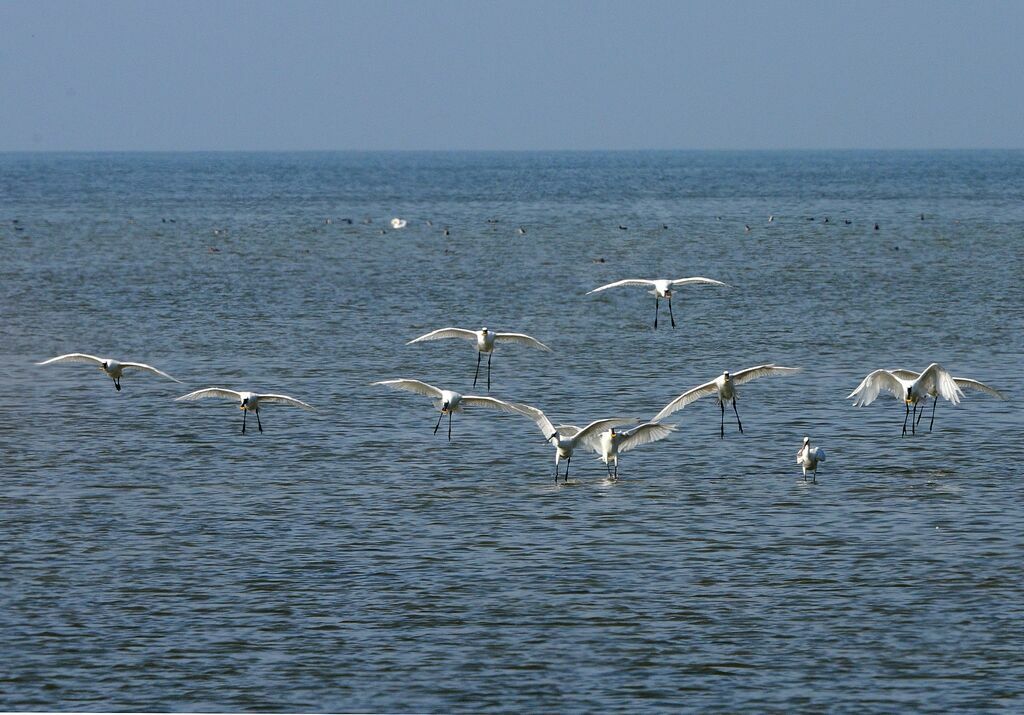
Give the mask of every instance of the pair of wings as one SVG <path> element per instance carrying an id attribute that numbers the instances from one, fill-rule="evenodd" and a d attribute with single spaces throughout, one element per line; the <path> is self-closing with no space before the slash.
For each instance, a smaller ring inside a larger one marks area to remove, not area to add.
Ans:
<path id="1" fill-rule="evenodd" d="M 423 395 L 439 400 L 443 399 L 443 393 L 441 389 L 418 380 L 410 379 L 397 379 L 375 382 L 371 384 L 383 386 L 396 390 L 411 392 Z M 507 413 L 518 414 L 519 412 L 512 404 L 499 399 L 485 396 L 462 395 L 460 402 L 462 406 L 485 407 L 496 409 Z"/>
<path id="2" fill-rule="evenodd" d="M 588 292 L 587 295 L 603 291 L 614 287 L 627 286 L 655 287 L 658 282 L 654 280 L 642 279 L 625 279 L 605 285 L 599 287 Z M 682 278 L 668 281 L 671 286 L 678 286 L 690 284 L 709 284 L 729 287 L 724 283 L 716 280 L 697 276 L 699 277 Z"/>
<path id="3" fill-rule="evenodd" d="M 54 363 L 73 362 L 86 363 L 90 363 L 102 366 L 104 359 L 91 355 L 80 353 L 72 353 L 58 356 L 35 364 L 40 365 L 46 365 Z M 181 383 L 181 381 L 158 369 L 146 364 L 131 362 L 120 362 L 120 365 L 123 370 L 132 369 L 146 371 L 153 373 L 179 383 Z"/>
<path id="4" fill-rule="evenodd" d="M 938 364 L 934 363 L 920 373 L 904 369 L 886 370 L 882 369 L 874 371 L 865 377 L 855 390 L 846 399 L 854 399 L 854 406 L 865 406 L 870 404 L 883 392 L 890 393 L 898 399 L 906 398 L 907 388 L 915 382 L 919 382 L 928 395 L 940 396 L 956 405 L 963 395 L 962 389 L 971 389 L 987 393 L 999 399 L 1007 399 L 1001 392 L 981 382 L 967 378 L 954 377 Z"/>
<path id="5" fill-rule="evenodd" d="M 611 428 L 631 424 L 635 424 L 639 421 L 634 418 L 608 418 L 594 421 L 582 428 L 572 425 L 560 425 L 556 428 L 540 409 L 521 403 L 512 403 L 512 405 L 519 413 L 532 419 L 541 431 L 545 439 L 549 440 L 557 435 L 572 439 L 577 443 L 586 444 L 598 438 L 601 432 Z"/>
<path id="6" fill-rule="evenodd" d="M 223 388 L 212 387 L 198 390 L 177 398 L 176 401 L 194 401 L 209 398 L 224 398 L 241 401 L 242 397 L 241 392 Z M 259 403 L 273 403 L 286 404 L 308 410 L 316 410 L 311 405 L 290 396 L 270 393 L 251 393 Z"/>
<path id="7" fill-rule="evenodd" d="M 479 334 L 475 331 L 452 327 L 435 330 L 406 343 L 408 344 L 450 338 L 459 338 L 476 341 Z M 495 332 L 495 343 L 516 343 L 544 351 L 551 352 L 550 348 L 538 340 L 528 335 L 517 333 Z"/>
<path id="8" fill-rule="evenodd" d="M 652 422 L 660 422 L 675 412 L 701 398 L 719 394 L 719 377 L 708 382 L 691 389 L 673 400 L 653 418 Z M 799 372 L 801 368 L 794 368 L 777 366 L 773 364 L 766 364 L 745 369 L 731 374 L 733 385 L 741 385 L 761 377 L 787 375 Z"/>
<path id="9" fill-rule="evenodd" d="M 667 425 L 657 422 L 649 422 L 619 433 L 622 438 L 618 441 L 617 452 L 622 453 L 627 452 L 641 445 L 659 441 L 667 437 L 676 430 L 676 425 Z M 593 439 L 589 445 L 599 456 L 603 456 L 603 451 L 600 443 Z"/>

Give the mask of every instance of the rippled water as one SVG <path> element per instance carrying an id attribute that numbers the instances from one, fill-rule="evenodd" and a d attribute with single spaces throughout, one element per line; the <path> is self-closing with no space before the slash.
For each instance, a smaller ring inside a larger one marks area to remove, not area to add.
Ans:
<path id="1" fill-rule="evenodd" d="M 1020 370 L 1024 353 L 1024 153 L 855 153 L 0 155 L 0 455 L 0 709 L 516 711 L 737 710 L 1024 710 L 1024 493 Z M 447 324 L 528 332 L 552 346 L 553 354 L 508 347 L 493 357 L 493 395 L 541 406 L 558 423 L 621 415 L 649 417 L 679 393 L 729 370 L 772 361 L 806 370 L 741 387 L 742 436 L 728 414 L 725 440 L 718 439 L 719 408 L 705 399 L 676 414 L 678 434 L 625 455 L 614 485 L 591 455 L 577 454 L 568 486 L 552 484 L 553 451 L 529 420 L 483 410 L 456 415 L 452 443 L 431 434 L 437 415 L 426 398 L 369 386 L 375 380 L 408 376 L 471 393 L 475 352 L 459 340 L 404 346 L 416 335 Z M 888 399 L 857 410 L 844 397 L 875 367 L 921 368 L 933 361 L 1006 390 L 1008 402 L 969 392 L 961 406 L 939 405 L 934 432 L 901 439 L 902 406 Z M 314 414 L 272 405 L 261 413 L 266 433 L 240 434 L 240 412 L 228 402 L 172 403 L 184 390 L 213 385 L 290 393 L 321 408 Z M 653 330 L 651 297 L 636 288 L 583 297 L 586 290 L 621 277 L 713 276 L 734 288 L 684 287 L 673 304 L 679 328 Z M 73 350 L 151 362 L 188 383 L 128 376 L 119 394 L 103 374 L 86 365 L 33 366 L 32 362 Z M 793 457 L 806 433 L 829 452 L 815 485 L 803 482 Z M 392 215 L 409 219 L 405 230 L 381 232 Z"/>

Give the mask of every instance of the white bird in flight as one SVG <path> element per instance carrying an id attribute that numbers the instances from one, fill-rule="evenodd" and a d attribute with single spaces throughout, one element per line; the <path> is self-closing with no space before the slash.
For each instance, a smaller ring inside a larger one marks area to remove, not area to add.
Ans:
<path id="1" fill-rule="evenodd" d="M 243 412 L 242 435 L 246 430 L 246 416 L 249 411 L 254 412 L 257 419 L 259 431 L 263 432 L 260 417 L 260 405 L 271 403 L 286 404 L 308 410 L 316 410 L 310 405 L 290 396 L 268 393 L 257 393 L 245 391 L 241 392 L 219 387 L 211 387 L 194 391 L 178 398 L 174 401 L 194 401 L 209 398 L 224 398 L 239 401 L 239 407 Z"/>
<path id="2" fill-rule="evenodd" d="M 149 365 L 134 362 L 120 361 L 108 358 L 103 358 L 81 353 L 71 353 L 52 358 L 35 364 L 44 365 L 63 362 L 76 362 L 96 364 L 111 378 L 117 391 L 121 390 L 120 380 L 125 370 L 139 370 L 153 373 L 179 383 L 182 382 L 168 374 Z"/>
<path id="3" fill-rule="evenodd" d="M 556 450 L 555 459 L 555 482 L 557 483 L 559 472 L 559 463 L 562 458 L 567 460 L 565 478 L 567 482 L 572 452 L 581 445 L 592 446 L 592 442 L 600 439 L 601 432 L 610 428 L 637 423 L 639 420 L 632 418 L 608 418 L 595 421 L 582 428 L 572 425 L 560 425 L 556 428 L 541 410 L 522 403 L 513 403 L 513 407 L 522 414 L 532 419 L 540 429 L 546 440 L 552 443 Z"/>
<path id="4" fill-rule="evenodd" d="M 724 439 L 724 414 L 726 402 L 731 400 L 741 434 L 743 430 L 736 406 L 736 386 L 764 377 L 788 375 L 798 372 L 801 368 L 784 367 L 768 364 L 749 368 L 730 374 L 728 370 L 715 379 L 689 390 L 672 401 L 655 416 L 652 421 L 658 422 L 702 397 L 714 396 L 721 409 L 721 418 L 720 437 Z"/>
<path id="5" fill-rule="evenodd" d="M 371 384 L 385 386 L 391 389 L 411 392 L 434 398 L 434 406 L 440 410 L 439 418 L 434 430 L 436 435 L 444 414 L 448 414 L 448 440 L 451 441 L 452 413 L 461 412 L 466 407 L 485 407 L 513 414 L 523 414 L 511 404 L 495 398 L 485 396 L 463 395 L 457 392 L 449 390 L 443 390 L 418 380 L 408 379 L 397 379 L 375 382 Z"/>
<path id="6" fill-rule="evenodd" d="M 641 445 L 661 440 L 667 437 L 677 428 L 673 425 L 666 425 L 656 422 L 648 422 L 628 430 L 619 432 L 613 427 L 599 435 L 599 440 L 589 442 L 590 447 L 598 454 L 600 460 L 604 462 L 608 471 L 609 478 L 615 481 L 618 477 L 618 459 L 620 454 L 631 450 Z"/>
<path id="7" fill-rule="evenodd" d="M 913 405 L 914 412 L 911 424 L 912 434 L 916 434 L 916 426 L 925 411 L 922 405 L 921 416 L 917 415 L 918 403 L 924 401 L 929 397 L 933 397 L 933 407 L 930 431 L 934 421 L 934 414 L 937 400 L 940 396 L 956 405 L 963 396 L 962 388 L 986 392 L 1000 399 L 1006 399 L 1002 393 L 981 382 L 967 378 L 954 377 L 937 363 L 932 363 L 921 373 L 903 369 L 889 370 L 877 370 L 869 374 L 848 397 L 855 399 L 854 406 L 865 406 L 870 404 L 883 392 L 888 392 L 905 403 L 905 417 L 902 435 L 906 434 L 906 424 L 910 414 L 910 406 Z"/>
<path id="8" fill-rule="evenodd" d="M 478 353 L 478 357 L 473 386 L 475 387 L 478 379 L 482 354 L 488 354 L 487 373 L 487 389 L 490 390 L 491 359 L 496 343 L 514 343 L 541 350 L 551 352 L 550 348 L 533 337 L 524 334 L 490 331 L 486 326 L 476 331 L 459 328 L 450 327 L 435 330 L 408 342 L 407 345 L 422 342 L 451 338 L 458 338 L 475 341 Z"/>
<path id="9" fill-rule="evenodd" d="M 825 451 L 819 447 L 810 447 L 810 436 L 804 436 L 802 447 L 796 455 L 796 463 L 802 467 L 803 477 L 805 479 L 809 470 L 813 473 L 813 481 L 816 482 L 816 472 L 819 463 L 824 463 L 826 459 Z"/>
<path id="10" fill-rule="evenodd" d="M 674 316 L 672 310 L 672 302 L 673 288 L 684 285 L 695 284 L 707 284 L 728 287 L 728 285 L 719 281 L 702 277 L 692 277 L 672 280 L 666 279 L 649 280 L 645 279 L 625 279 L 601 286 L 588 292 L 586 295 L 603 291 L 612 288 L 622 286 L 637 286 L 653 288 L 649 292 L 656 296 L 656 311 L 654 325 L 656 330 L 658 323 L 658 316 L 661 298 L 667 298 L 669 307 L 671 324 L 675 328 Z"/>

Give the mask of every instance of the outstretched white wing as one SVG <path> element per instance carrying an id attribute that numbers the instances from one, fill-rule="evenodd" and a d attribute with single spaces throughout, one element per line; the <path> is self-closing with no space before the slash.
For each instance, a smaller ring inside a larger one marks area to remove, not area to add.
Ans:
<path id="1" fill-rule="evenodd" d="M 950 373 L 937 363 L 932 363 L 920 374 L 919 381 L 928 394 L 937 394 L 957 406 L 963 394 Z"/>
<path id="2" fill-rule="evenodd" d="M 666 425 L 656 422 L 648 422 L 625 432 L 624 439 L 619 443 L 618 450 L 620 453 L 629 451 L 641 445 L 661 440 L 669 436 L 677 428 L 673 425 Z"/>
<path id="3" fill-rule="evenodd" d="M 146 364 L 130 362 L 122 362 L 120 366 L 124 369 L 134 369 L 148 371 L 176 382 L 181 383 L 181 381 L 160 370 Z"/>
<path id="4" fill-rule="evenodd" d="M 41 362 L 37 362 L 36 365 L 44 365 L 62 362 L 74 362 L 93 363 L 102 365 L 103 359 L 91 355 L 79 353 L 71 353 L 51 358 Z"/>
<path id="5" fill-rule="evenodd" d="M 975 380 L 966 378 L 954 377 L 953 379 L 958 387 L 985 392 L 999 399 L 1003 400 L 1007 399 L 1003 393 L 985 384 Z"/>
<path id="6" fill-rule="evenodd" d="M 895 369 L 888 371 L 893 375 L 899 379 L 911 382 L 915 381 L 920 375 L 920 373 L 911 370 L 901 369 Z"/>
<path id="7" fill-rule="evenodd" d="M 204 388 L 187 394 L 177 398 L 175 401 L 193 401 L 208 398 L 212 398 L 216 397 L 237 400 L 241 400 L 241 393 L 236 391 L 223 388 Z"/>
<path id="8" fill-rule="evenodd" d="M 464 395 L 461 400 L 461 406 L 482 407 L 496 409 L 508 413 L 521 414 L 520 410 L 512 404 L 499 399 L 483 396 Z"/>
<path id="9" fill-rule="evenodd" d="M 385 386 L 391 389 L 412 392 L 437 399 L 442 399 L 442 391 L 438 388 L 418 380 L 408 379 L 397 379 L 375 382 L 371 384 Z"/>
<path id="10" fill-rule="evenodd" d="M 716 379 L 696 387 L 682 394 L 673 400 L 654 416 L 651 422 L 659 422 L 679 410 L 699 399 L 706 396 L 717 395 L 719 390 L 717 380 Z"/>
<path id="11" fill-rule="evenodd" d="M 555 426 L 555 430 L 564 437 L 569 438 L 575 437 L 581 431 L 579 427 L 575 425 L 564 424 Z"/>
<path id="12" fill-rule="evenodd" d="M 601 433 L 606 430 L 615 427 L 632 424 L 636 424 L 639 420 L 632 418 L 607 418 L 592 422 L 579 431 L 574 437 L 577 443 L 586 445 L 588 443 L 599 438 Z"/>
<path id="13" fill-rule="evenodd" d="M 477 332 L 459 328 L 450 327 L 435 330 L 410 341 L 406 345 L 420 342 L 451 338 L 461 338 L 475 341 L 477 338 Z"/>
<path id="14" fill-rule="evenodd" d="M 693 277 L 676 279 L 671 281 L 671 286 L 677 286 L 691 284 L 708 284 L 729 287 L 728 284 L 712 279 L 696 276 L 698 277 Z"/>
<path id="15" fill-rule="evenodd" d="M 590 291 L 588 291 L 587 295 L 609 289 L 614 287 L 625 286 L 641 286 L 646 287 L 655 285 L 655 281 L 644 279 L 625 279 L 601 286 Z"/>
<path id="16" fill-rule="evenodd" d="M 495 342 L 500 343 L 516 343 L 549 352 L 552 352 L 549 347 L 532 337 L 524 334 L 516 333 L 508 333 L 500 332 L 495 334 Z"/>
<path id="17" fill-rule="evenodd" d="M 855 390 L 848 395 L 847 399 L 854 399 L 854 406 L 865 406 L 872 403 L 882 391 L 888 392 L 901 401 L 906 397 L 906 385 L 891 372 L 883 369 L 874 371 L 866 376 Z"/>
<path id="18" fill-rule="evenodd" d="M 515 410 L 533 420 L 541 431 L 546 440 L 550 440 L 552 437 L 556 436 L 558 432 L 547 417 L 541 410 L 523 403 L 510 403 Z"/>
<path id="19" fill-rule="evenodd" d="M 741 385 L 756 379 L 769 376 L 774 376 L 787 375 L 799 372 L 802 368 L 793 368 L 776 366 L 773 364 L 768 364 L 745 369 L 732 374 L 732 380 L 735 385 Z"/>
<path id="20" fill-rule="evenodd" d="M 272 403 L 287 404 L 293 406 L 299 407 L 303 409 L 317 411 L 314 407 L 304 402 L 289 396 L 277 394 L 258 393 L 256 396 L 259 403 Z"/>

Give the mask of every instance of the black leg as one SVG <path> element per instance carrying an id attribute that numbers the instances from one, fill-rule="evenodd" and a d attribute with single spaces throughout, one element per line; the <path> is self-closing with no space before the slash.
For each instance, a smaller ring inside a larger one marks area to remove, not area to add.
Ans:
<path id="1" fill-rule="evenodd" d="M 448 435 L 448 439 L 449 443 L 451 441 L 452 419 L 452 411 L 449 411 L 448 416 L 449 414 Z"/>
<path id="2" fill-rule="evenodd" d="M 736 416 L 739 430 L 742 435 L 743 431 L 742 424 L 739 418 L 735 396 L 732 401 L 732 405 L 734 409 Z"/>
<path id="3" fill-rule="evenodd" d="M 491 384 L 490 380 L 491 370 L 491 359 L 494 353 L 489 353 L 487 369 L 487 389 L 489 393 Z"/>
<path id="4" fill-rule="evenodd" d="M 476 387 L 479 371 L 481 358 L 481 354 L 482 353 L 478 352 L 478 358 L 475 376 L 474 377 L 474 381 L 473 386 Z"/>
<path id="5" fill-rule="evenodd" d="M 557 456 L 556 454 L 555 469 L 555 483 L 557 486 L 557 481 L 559 473 L 559 461 Z"/>
<path id="6" fill-rule="evenodd" d="M 670 314 L 670 318 L 672 327 L 675 328 L 674 316 L 672 310 L 672 300 L 670 296 L 668 299 L 668 303 Z"/>
<path id="7" fill-rule="evenodd" d="M 916 421 L 915 423 L 917 412 L 917 404 L 915 401 L 913 409 L 913 416 L 911 420 L 912 435 L 916 435 Z"/>
<path id="8" fill-rule="evenodd" d="M 114 384 L 115 388 L 117 391 L 121 391 L 121 386 L 118 379 L 114 379 Z"/>
<path id="9" fill-rule="evenodd" d="M 721 415 L 720 434 L 720 438 L 724 440 L 724 401 L 720 401 Z"/>
<path id="10" fill-rule="evenodd" d="M 259 415 L 258 408 L 255 412 L 258 424 L 259 432 L 261 433 L 263 432 L 261 423 Z"/>
<path id="11" fill-rule="evenodd" d="M 243 421 L 242 434 L 244 435 L 246 431 L 246 426 L 247 410 L 243 410 Z"/>
<path id="12" fill-rule="evenodd" d="M 439 416 L 439 418 L 436 424 L 433 433 L 435 436 L 439 428 L 440 423 L 443 418 L 444 414 L 444 411 L 442 411 Z"/>
<path id="13" fill-rule="evenodd" d="M 569 469 L 571 461 L 571 453 L 567 459 L 565 476 L 564 477 L 564 483 L 567 483 L 569 474 Z"/>
<path id="14" fill-rule="evenodd" d="M 937 403 L 937 394 L 933 401 L 933 409 L 930 422 L 929 431 L 931 433 L 934 422 L 935 410 Z M 922 413 L 923 415 L 923 410 Z"/>
<path id="15" fill-rule="evenodd" d="M 902 436 L 906 436 L 906 429 L 907 421 L 910 412 L 909 403 L 906 403 L 905 408 L 906 409 L 905 418 L 903 425 Z"/>
<path id="16" fill-rule="evenodd" d="M 660 300 L 656 295 L 656 313 L 654 323 L 654 328 L 656 329 L 658 325 L 658 314 L 660 306 Z"/>

